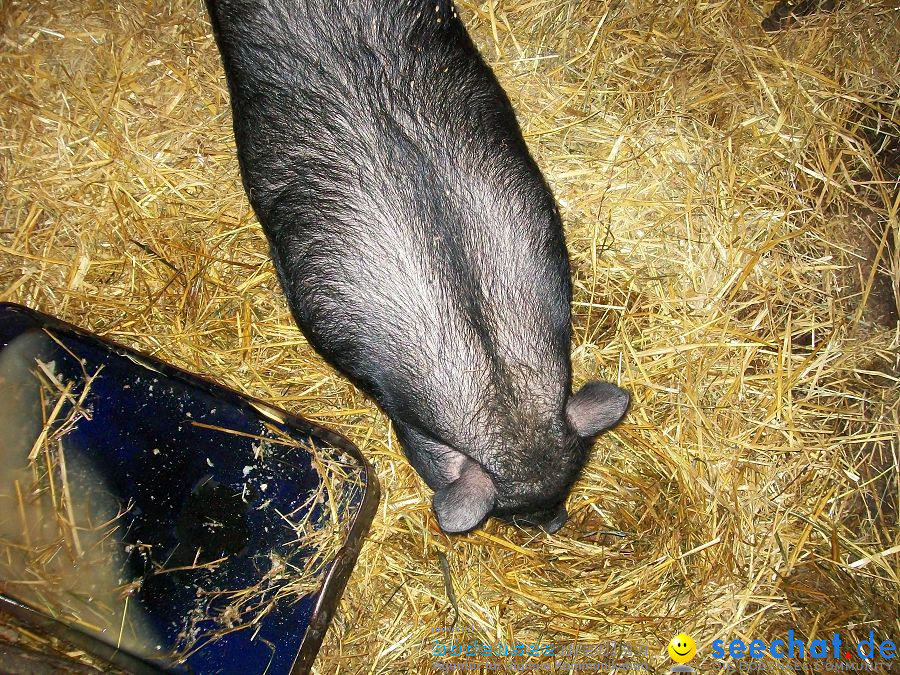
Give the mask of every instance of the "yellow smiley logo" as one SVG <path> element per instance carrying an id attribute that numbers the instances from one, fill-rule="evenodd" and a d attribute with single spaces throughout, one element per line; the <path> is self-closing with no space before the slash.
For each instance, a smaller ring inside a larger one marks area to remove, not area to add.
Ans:
<path id="1" fill-rule="evenodd" d="M 672 639 L 668 645 L 668 652 L 671 658 L 678 663 L 685 663 L 691 660 L 696 654 L 696 646 L 694 641 L 690 636 L 685 633 L 680 633 Z"/>

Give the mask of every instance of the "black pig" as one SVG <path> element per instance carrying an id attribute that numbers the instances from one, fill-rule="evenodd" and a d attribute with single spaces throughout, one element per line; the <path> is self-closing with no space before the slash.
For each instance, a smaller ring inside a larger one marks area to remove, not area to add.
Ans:
<path id="1" fill-rule="evenodd" d="M 269 240 L 277 272 L 296 321 L 317 351 L 376 401 L 390 417 L 409 461 L 435 492 L 433 505 L 440 525 L 447 532 L 469 531 L 489 515 L 558 529 L 567 519 L 563 503 L 586 458 L 592 438 L 624 417 L 629 394 L 611 383 L 591 382 L 571 396 L 570 271 L 560 218 L 552 193 L 528 151 L 509 100 L 473 44 L 450 0 L 207 0 L 229 87 L 237 148 L 245 190 Z"/>

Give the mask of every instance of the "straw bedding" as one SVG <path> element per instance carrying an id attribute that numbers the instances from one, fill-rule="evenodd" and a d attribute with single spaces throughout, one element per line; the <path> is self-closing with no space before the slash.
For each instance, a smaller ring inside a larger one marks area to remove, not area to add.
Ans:
<path id="1" fill-rule="evenodd" d="M 385 496 L 316 665 L 317 672 L 421 672 L 432 668 L 432 632 L 455 624 L 494 644 L 615 640 L 648 646 L 653 671 L 671 665 L 663 646 L 680 630 L 696 638 L 699 667 L 710 664 L 710 642 L 717 638 L 829 637 L 834 632 L 853 644 L 869 634 L 900 638 L 900 535 L 898 531 L 898 293 L 898 158 L 900 154 L 900 12 L 894 2 L 848 3 L 798 19 L 780 32 L 765 33 L 760 24 L 775 3 L 744 0 L 695 1 L 527 0 L 459 4 L 466 23 L 511 96 L 531 147 L 562 205 L 575 284 L 573 360 L 577 383 L 594 376 L 614 380 L 633 391 L 635 401 L 626 422 L 602 438 L 569 501 L 570 523 L 554 536 L 497 524 L 451 539 L 437 530 L 427 489 L 404 460 L 386 419 L 374 405 L 319 359 L 294 327 L 274 276 L 264 239 L 240 187 L 224 79 L 202 5 L 198 0 L 4 2 L 0 48 L 0 298 L 39 308 L 332 427 L 352 438 L 375 465 Z"/>

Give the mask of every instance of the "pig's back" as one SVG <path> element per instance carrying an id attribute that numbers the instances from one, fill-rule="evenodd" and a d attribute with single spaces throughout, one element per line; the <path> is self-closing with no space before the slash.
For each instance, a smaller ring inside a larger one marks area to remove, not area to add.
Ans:
<path id="1" fill-rule="evenodd" d="M 231 21 L 217 25 L 235 110 L 235 130 L 246 189 L 270 239 L 278 272 L 298 322 L 321 354 L 373 394 L 388 413 L 421 428 L 437 430 L 445 442 L 484 437 L 485 425 L 502 433 L 527 430 L 529 419 L 509 419 L 510 410 L 535 419 L 559 413 L 565 397 L 559 382 L 568 383 L 569 308 L 568 265 L 553 199 L 522 141 L 510 104 L 445 2 L 394 2 L 391 16 L 374 20 L 364 15 L 371 2 L 349 6 L 311 0 L 283 8 L 281 3 L 230 3 Z"/>

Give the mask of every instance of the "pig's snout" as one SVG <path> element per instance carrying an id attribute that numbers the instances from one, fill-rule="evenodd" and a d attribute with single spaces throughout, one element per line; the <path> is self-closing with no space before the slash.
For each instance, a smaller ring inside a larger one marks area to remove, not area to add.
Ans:
<path id="1" fill-rule="evenodd" d="M 557 507 L 538 511 L 526 514 L 518 514 L 510 516 L 500 517 L 501 520 L 514 525 L 533 527 L 539 527 L 549 534 L 554 534 L 564 526 L 568 519 L 568 512 L 563 504 L 559 504 Z"/>
<path id="2" fill-rule="evenodd" d="M 556 512 L 550 520 L 542 525 L 543 529 L 550 534 L 554 534 L 564 526 L 568 518 L 568 514 L 564 505 L 560 505 L 557 509 Z"/>

